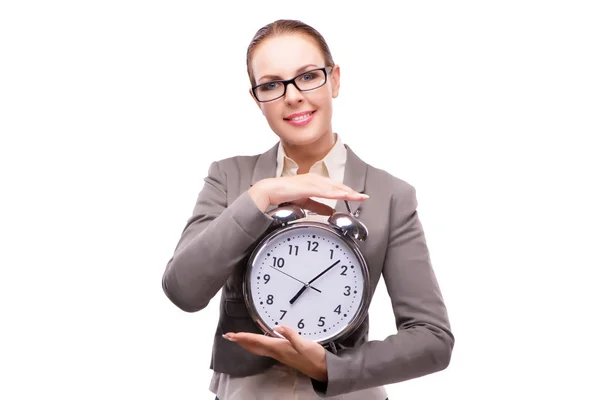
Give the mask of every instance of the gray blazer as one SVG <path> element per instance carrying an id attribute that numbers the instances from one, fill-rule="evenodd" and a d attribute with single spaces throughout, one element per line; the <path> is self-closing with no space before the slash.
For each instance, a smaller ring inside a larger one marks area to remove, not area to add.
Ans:
<path id="1" fill-rule="evenodd" d="M 432 267 L 422 226 L 418 217 L 415 187 L 361 160 L 346 144 L 347 153 L 343 183 L 371 197 L 363 202 L 350 202 L 352 210 L 360 208 L 360 218 L 370 230 L 367 241 L 358 243 L 371 271 L 371 297 L 382 275 L 391 300 L 398 332 L 382 341 L 368 341 L 369 316 L 355 332 L 338 343 L 336 354 L 328 350 L 326 354 L 328 381 L 325 386 L 313 381 L 316 390 L 326 397 L 407 380 L 445 369 L 449 364 L 454 343 L 446 308 Z M 162 286 L 167 297 L 178 307 L 187 312 L 201 311 L 221 288 L 220 316 L 214 337 L 211 369 L 235 376 L 246 376 L 259 373 L 275 363 L 275 359 L 254 355 L 220 336 L 227 332 L 261 332 L 249 315 L 243 299 L 242 284 L 246 263 L 255 244 L 272 228 L 273 219 L 258 209 L 246 190 L 261 179 L 275 177 L 277 144 L 261 155 L 232 157 L 211 163 L 195 206 L 163 275 Z M 346 208 L 343 201 L 338 201 L 335 210 L 345 212 Z M 276 207 L 271 205 L 267 212 Z"/>

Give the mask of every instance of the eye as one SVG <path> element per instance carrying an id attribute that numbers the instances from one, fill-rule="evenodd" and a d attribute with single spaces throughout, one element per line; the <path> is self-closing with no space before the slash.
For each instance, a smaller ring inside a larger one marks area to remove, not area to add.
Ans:
<path id="1" fill-rule="evenodd" d="M 275 90 L 279 88 L 281 84 L 280 82 L 268 82 L 259 86 L 259 88 L 260 91 L 270 91 Z"/>
<path id="2" fill-rule="evenodd" d="M 315 74 L 311 73 L 307 73 L 303 75 L 302 75 L 301 79 L 304 81 L 309 81 L 313 79 L 315 79 Z"/>

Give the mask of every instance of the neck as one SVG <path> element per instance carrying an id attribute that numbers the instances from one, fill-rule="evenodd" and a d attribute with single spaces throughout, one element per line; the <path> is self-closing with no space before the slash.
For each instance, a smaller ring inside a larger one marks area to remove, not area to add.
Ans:
<path id="1" fill-rule="evenodd" d="M 331 133 L 324 135 L 316 141 L 308 145 L 293 145 L 282 141 L 282 145 L 287 156 L 295 161 L 299 168 L 297 173 L 302 174 L 307 173 L 314 164 L 326 156 L 335 144 L 336 134 L 332 132 Z"/>

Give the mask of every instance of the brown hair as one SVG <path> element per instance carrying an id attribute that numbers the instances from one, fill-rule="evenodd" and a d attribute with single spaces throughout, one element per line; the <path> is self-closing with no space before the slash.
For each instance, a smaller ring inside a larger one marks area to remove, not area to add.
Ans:
<path id="1" fill-rule="evenodd" d="M 335 65 L 329 48 L 323 36 L 314 28 L 298 20 L 291 20 L 281 19 L 266 25 L 258 30 L 248 47 L 246 60 L 248 76 L 253 87 L 256 83 L 251 66 L 251 61 L 255 48 L 262 42 L 270 37 L 280 35 L 296 33 L 304 34 L 314 39 L 321 50 L 325 60 L 325 66 L 331 66 Z"/>

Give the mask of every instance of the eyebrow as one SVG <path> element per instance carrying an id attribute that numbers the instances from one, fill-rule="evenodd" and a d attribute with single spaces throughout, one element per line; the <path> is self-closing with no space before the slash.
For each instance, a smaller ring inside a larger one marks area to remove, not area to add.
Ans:
<path id="1" fill-rule="evenodd" d="M 283 79 L 283 78 L 277 75 L 266 75 L 262 77 L 257 81 L 262 81 L 263 79 L 268 78 L 271 80 L 274 80 Z M 318 66 L 314 64 L 308 64 L 304 66 L 299 68 L 296 70 L 296 74 L 297 74 L 306 69 L 309 67 L 314 67 L 318 68 Z"/>

